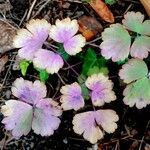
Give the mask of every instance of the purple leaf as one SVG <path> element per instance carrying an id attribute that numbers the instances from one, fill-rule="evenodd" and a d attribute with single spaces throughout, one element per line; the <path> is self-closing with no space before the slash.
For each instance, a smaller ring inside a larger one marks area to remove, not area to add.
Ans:
<path id="1" fill-rule="evenodd" d="M 54 52 L 42 49 L 41 49 L 35 53 L 35 58 L 34 56 L 33 62 L 34 66 L 41 69 L 45 69 L 48 73 L 53 74 L 58 72 L 60 68 L 62 68 L 64 64 L 63 60 L 59 54 L 54 53 Z"/>
<path id="2" fill-rule="evenodd" d="M 27 135 L 30 131 L 31 129 L 32 117 L 33 111 L 32 106 L 31 106 L 28 104 L 20 101 L 14 100 L 10 100 L 6 102 L 5 105 L 2 106 L 2 110 L 1 111 L 2 113 L 5 117 L 2 121 L 3 124 L 5 124 L 5 128 L 12 131 L 12 135 L 16 138 L 18 138 L 23 135 Z"/>
<path id="3" fill-rule="evenodd" d="M 18 30 L 18 32 L 14 39 L 14 44 L 13 44 L 15 48 L 20 48 L 18 52 L 19 57 L 23 58 L 21 59 L 32 60 L 34 56 L 34 54 L 37 50 L 41 48 L 44 42 L 48 37 L 51 25 L 45 20 L 43 18 L 42 20 L 38 19 L 33 19 L 29 21 L 29 22 L 26 26 L 27 29 L 22 29 Z"/>
<path id="4" fill-rule="evenodd" d="M 112 81 L 108 79 L 109 78 L 105 76 L 101 73 L 97 74 L 93 74 L 92 76 L 88 77 L 85 83 L 85 84 L 91 91 L 91 99 L 94 106 L 100 106 L 104 105 L 105 102 L 108 103 L 115 100 L 116 98 L 115 93 L 112 91 L 113 85 Z"/>
<path id="5" fill-rule="evenodd" d="M 93 144 L 95 143 L 102 138 L 103 138 L 104 132 L 103 134 L 103 130 L 107 132 L 108 133 L 113 133 L 117 127 L 117 124 L 114 122 L 117 122 L 119 118 L 115 111 L 111 110 L 107 109 L 109 110 L 103 110 L 91 111 L 78 114 L 75 115 L 73 119 L 73 125 L 74 132 L 81 135 L 82 133 L 84 138 Z"/>
<path id="6" fill-rule="evenodd" d="M 86 41 L 84 37 L 80 34 L 76 35 L 74 35 L 78 32 L 79 26 L 77 22 L 77 20 L 72 20 L 71 22 L 70 18 L 66 18 L 62 20 L 57 19 L 55 25 L 52 25 L 50 32 L 50 37 L 57 42 L 62 43 L 64 44 L 64 48 L 66 52 L 70 55 L 75 55 L 81 51 L 82 51 L 82 47 L 84 47 Z"/>
<path id="7" fill-rule="evenodd" d="M 82 93 L 80 85 L 76 82 L 70 85 L 63 86 L 60 91 L 63 95 L 61 97 L 60 102 L 63 104 L 61 105 L 64 110 L 68 110 L 72 109 L 77 110 L 83 107 L 84 107 L 84 100 L 82 96 Z"/>
<path id="8" fill-rule="evenodd" d="M 31 81 L 25 80 L 22 78 L 17 78 L 14 82 L 12 88 L 12 94 L 18 98 L 22 101 L 23 101 L 30 104 L 36 104 L 38 101 L 46 96 L 46 87 L 42 82 L 38 81 L 38 80 L 33 83 Z"/>

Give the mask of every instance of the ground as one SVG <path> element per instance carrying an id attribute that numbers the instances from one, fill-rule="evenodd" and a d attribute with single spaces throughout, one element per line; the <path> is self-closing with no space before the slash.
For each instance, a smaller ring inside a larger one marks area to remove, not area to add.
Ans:
<path id="1" fill-rule="evenodd" d="M 113 81 L 115 86 L 114 89 L 117 96 L 117 100 L 115 102 L 105 105 L 104 108 L 110 108 L 116 111 L 119 116 L 118 128 L 114 133 L 109 135 L 107 133 L 104 138 L 95 145 L 91 144 L 73 132 L 72 127 L 72 119 L 75 113 L 74 111 L 64 112 L 61 119 L 62 121 L 60 126 L 53 136 L 47 137 L 42 137 L 35 134 L 31 131 L 30 134 L 18 140 L 12 139 L 11 134 L 4 129 L 4 125 L 0 123 L 0 149 L 5 150 L 41 150 L 39 149 L 48 150 L 115 150 L 150 150 L 150 106 L 148 106 L 141 110 L 136 109 L 135 107 L 131 108 L 125 106 L 121 99 L 123 99 L 122 92 L 124 88 L 120 83 L 118 75 L 118 71 L 122 66 L 108 61 L 109 75 Z M 32 18 L 46 18 L 49 22 L 54 23 L 57 18 L 61 19 L 67 17 L 74 19 L 79 19 L 82 15 L 86 15 L 91 16 L 95 18 L 102 24 L 103 28 L 108 27 L 110 24 L 102 20 L 93 10 L 88 3 L 76 0 L 10 0 L 11 6 L 9 9 L 9 5 L 0 10 L 1 14 L 0 16 L 17 28 L 19 27 L 23 27 L 28 20 Z M 0 82 L 1 86 L 0 99 L 0 104 L 3 105 L 5 101 L 13 97 L 10 92 L 11 86 L 14 80 L 18 77 L 22 76 L 19 70 L 13 70 L 13 65 L 17 51 L 16 49 L 5 52 L 5 54 L 9 56 L 9 60 L 5 66 L 4 70 L 0 74 Z M 121 22 L 122 19 L 125 13 L 129 11 L 139 11 L 145 15 L 147 19 L 148 17 L 144 9 L 139 0 L 118 0 L 117 3 L 109 7 L 115 17 L 115 22 Z M 60 88 L 62 84 L 60 80 L 57 75 L 53 75 L 48 81 L 47 86 L 49 90 L 48 96 L 57 95 L 59 96 L 59 92 L 55 93 L 56 89 Z M 64 73 L 65 69 L 60 71 L 60 74 L 65 82 L 69 84 L 76 80 L 76 74 L 67 66 L 65 66 L 68 73 Z M 98 33 L 95 38 L 87 43 L 85 49 L 91 47 L 99 54 L 99 46 L 101 42 L 100 38 L 101 33 Z M 81 69 L 81 64 L 78 58 L 72 58 L 69 62 L 70 65 L 74 65 L 73 68 L 75 70 L 79 73 Z M 32 66 L 30 66 L 29 70 L 25 78 L 34 81 L 37 77 L 37 72 L 32 71 Z M 0 122 L 3 118 L 3 115 L 0 113 Z M 0 1 L 0 5 L 6 2 L 3 0 Z M 149 61 L 148 66 L 149 68 Z"/>

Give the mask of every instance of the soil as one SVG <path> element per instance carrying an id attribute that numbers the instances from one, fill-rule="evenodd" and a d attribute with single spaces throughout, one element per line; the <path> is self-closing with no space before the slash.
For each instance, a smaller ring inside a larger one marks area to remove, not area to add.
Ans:
<path id="1" fill-rule="evenodd" d="M 44 137 L 34 134 L 32 130 L 28 135 L 23 137 L 18 140 L 12 139 L 10 133 L 4 129 L 4 125 L 0 123 L 0 149 L 5 150 L 150 150 L 150 105 L 140 111 L 134 107 L 132 108 L 126 107 L 122 101 L 123 97 L 122 94 L 124 86 L 120 81 L 118 75 L 118 71 L 122 66 L 108 60 L 109 75 L 114 83 L 114 89 L 117 96 L 117 100 L 109 104 L 107 104 L 102 108 L 107 108 L 115 110 L 119 116 L 118 129 L 112 134 L 105 134 L 104 138 L 94 145 L 91 144 L 85 140 L 80 136 L 74 133 L 72 127 L 72 118 L 76 112 L 70 111 L 64 112 L 61 118 L 62 121 L 59 128 L 55 133 L 55 134 L 49 137 Z M 93 10 L 87 3 L 80 0 L 51 0 L 47 1 L 41 0 L 37 0 L 30 14 L 29 11 L 34 2 L 31 0 L 10 0 L 11 6 L 10 10 L 5 10 L 6 8 L 1 12 L 0 17 L 2 18 L 4 17 L 16 27 L 23 27 L 28 20 L 32 18 L 46 18 L 49 22 L 54 23 L 57 18 L 61 19 L 66 17 L 70 17 L 76 19 L 80 18 L 83 15 L 91 16 L 94 17 L 102 24 L 103 28 L 108 27 L 110 24 L 102 20 Z M 13 64 L 18 50 L 11 50 L 6 53 L 9 57 L 9 62 L 5 66 L 4 71 L 0 73 L 0 83 L 2 87 L 0 94 L 0 104 L 3 105 L 5 101 L 6 101 L 13 97 L 10 92 L 11 86 L 14 80 L 18 77 L 22 76 L 19 70 L 13 70 Z M 141 11 L 148 19 L 148 17 L 144 9 L 139 0 L 118 0 L 117 3 L 109 7 L 115 17 L 116 22 L 121 22 L 124 15 L 127 11 Z M 51 96 L 59 97 L 59 90 L 57 94 L 55 89 L 59 89 L 62 85 L 61 81 L 57 75 L 51 75 L 47 83 L 48 92 L 48 96 L 53 97 Z M 70 69 L 66 71 L 62 69 L 60 72 L 62 79 L 68 84 L 76 81 L 76 74 Z M 99 54 L 99 47 L 101 40 L 96 41 L 91 41 L 87 44 L 85 48 L 92 47 Z M 25 78 L 34 81 L 37 77 L 37 72 L 30 67 Z M 79 59 L 75 57 L 70 59 L 68 63 L 72 65 L 79 63 Z M 75 69 L 79 74 L 81 70 L 81 64 L 74 66 L 74 71 Z M 89 102 L 89 107 L 85 110 L 92 110 L 92 107 Z M 0 113 L 0 122 L 3 118 L 3 115 Z M 95 38 L 95 39 L 101 36 L 99 32 Z M 150 68 L 150 62 L 147 60 L 148 67 Z M 6 2 L 1 0 L 0 5 Z M 64 68 L 68 66 L 66 65 Z"/>

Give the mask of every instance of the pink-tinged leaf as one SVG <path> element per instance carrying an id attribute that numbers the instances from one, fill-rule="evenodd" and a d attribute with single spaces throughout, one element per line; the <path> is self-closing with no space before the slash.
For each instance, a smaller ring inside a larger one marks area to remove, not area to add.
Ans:
<path id="1" fill-rule="evenodd" d="M 114 25 L 110 25 L 110 27 L 105 29 L 103 33 L 102 34 L 102 39 L 103 41 L 100 46 L 101 50 L 101 54 L 107 59 L 108 59 L 112 58 L 112 62 L 113 60 L 114 62 L 123 60 L 127 58 L 129 54 L 131 42 L 131 38 L 128 32 L 124 28 L 121 24 L 112 24 Z"/>
<path id="2" fill-rule="evenodd" d="M 38 101 L 46 96 L 46 87 L 42 82 L 38 81 L 38 80 L 33 83 L 31 81 L 25 80 L 22 78 L 17 78 L 14 82 L 13 86 L 12 87 L 12 94 L 18 98 L 22 101 L 23 101 L 30 104 L 36 104 Z"/>
<path id="3" fill-rule="evenodd" d="M 20 48 L 18 52 L 20 58 L 21 57 L 22 59 L 31 60 L 32 60 L 34 56 L 34 54 L 37 50 L 41 48 L 44 42 L 48 37 L 51 26 L 46 20 L 42 19 L 42 20 L 37 19 L 35 20 L 33 19 L 29 21 L 29 22 L 26 26 L 27 29 L 22 29 L 18 30 L 17 34 L 14 39 L 14 43 L 13 44 L 15 48 Z"/>
<path id="4" fill-rule="evenodd" d="M 57 42 L 62 43 L 66 42 L 67 41 L 74 36 L 77 32 L 79 28 L 79 26 L 77 22 L 77 20 L 70 20 L 70 18 L 66 18 L 62 20 L 57 19 L 56 22 L 56 23 L 54 26 L 53 24 L 50 30 L 50 37 Z"/>
<path id="5" fill-rule="evenodd" d="M 139 12 L 129 12 L 124 16 L 125 20 L 124 18 L 122 22 L 123 24 L 128 30 L 136 32 L 143 35 L 150 35 L 150 27 L 149 29 L 150 25 L 150 20 L 148 20 L 144 21 L 144 15 Z"/>
<path id="6" fill-rule="evenodd" d="M 123 93 L 124 97 L 125 96 L 123 100 L 125 104 L 131 106 L 129 107 L 133 107 L 135 104 L 138 109 L 141 109 L 145 107 L 149 104 L 150 104 L 150 80 L 146 77 L 143 78 L 138 80 L 137 81 L 130 84 L 126 87 Z"/>
<path id="7" fill-rule="evenodd" d="M 56 102 L 51 99 L 44 99 L 40 100 L 36 105 L 36 108 L 35 108 L 33 120 L 32 124 L 32 128 L 36 134 L 39 134 L 43 136 L 49 136 L 53 134 L 55 129 L 56 130 L 59 126 L 60 122 L 60 118 L 59 120 L 58 115 L 59 117 L 62 113 L 61 108 L 59 107 L 57 102 Z"/>
<path id="8" fill-rule="evenodd" d="M 108 133 L 112 133 L 117 129 L 117 125 L 116 123 L 119 119 L 119 118 L 115 111 L 108 109 L 104 110 L 97 110 L 95 113 L 95 119 L 98 125 L 102 127 L 104 130 L 105 131 Z"/>
<path id="9" fill-rule="evenodd" d="M 130 59 L 127 64 L 125 64 L 123 65 L 121 70 L 119 71 L 119 75 L 121 79 L 124 79 L 122 80 L 126 83 L 129 83 L 136 80 L 140 79 L 144 77 L 148 74 L 148 70 L 147 66 L 143 60 L 137 59 Z"/>
<path id="10" fill-rule="evenodd" d="M 99 110 L 95 111 L 91 111 L 78 114 L 75 115 L 73 119 L 73 125 L 74 132 L 81 135 L 82 133 L 84 138 L 93 144 L 95 143 L 102 138 L 103 138 L 103 132 L 101 128 L 107 132 L 109 133 L 113 133 L 117 127 L 117 124 L 114 122 L 117 122 L 119 118 L 115 111 L 111 110 Z"/>
<path id="11" fill-rule="evenodd" d="M 63 95 L 61 97 L 60 102 L 63 104 L 61 105 L 64 110 L 68 110 L 72 109 L 77 110 L 83 107 L 84 107 L 84 100 L 82 96 L 82 93 L 81 88 L 77 82 L 74 83 L 70 85 L 63 86 L 60 91 Z"/>
<path id="12" fill-rule="evenodd" d="M 97 74 L 93 74 L 92 76 L 88 77 L 85 83 L 85 84 L 91 91 L 91 99 L 94 106 L 100 106 L 104 105 L 105 102 L 108 103 L 115 100 L 116 98 L 115 93 L 112 91 L 113 85 L 112 81 L 108 79 L 109 78 L 105 76 L 101 73 Z"/>
<path id="13" fill-rule="evenodd" d="M 146 36 L 141 36 L 137 37 L 133 43 L 131 48 L 131 52 L 130 52 L 132 57 L 141 59 L 149 57 L 148 56 L 148 52 L 150 52 L 150 37 Z"/>
<path id="14" fill-rule="evenodd" d="M 79 26 L 77 22 L 77 20 L 70 20 L 70 18 L 66 18 L 62 20 L 57 19 L 56 21 L 56 25 L 53 25 L 51 28 L 50 33 L 50 37 L 57 42 L 62 43 L 64 44 L 64 48 L 66 52 L 70 55 L 75 55 L 81 51 L 82 51 L 82 47 L 84 47 L 86 41 L 85 39 L 81 34 L 75 35 L 77 32 L 79 28 Z"/>
<path id="15" fill-rule="evenodd" d="M 141 32 L 142 28 L 142 23 L 144 19 L 144 15 L 143 15 L 139 12 L 128 12 L 127 15 L 126 13 L 122 22 L 123 24 L 128 30 L 133 31 L 139 33 Z"/>
<path id="16" fill-rule="evenodd" d="M 86 40 L 85 39 L 81 34 L 79 34 L 75 36 L 70 39 L 64 43 L 64 48 L 66 52 L 70 55 L 76 55 L 78 53 L 82 51 L 82 47 L 86 46 L 85 45 Z"/>
<path id="17" fill-rule="evenodd" d="M 28 104 L 20 101 L 14 100 L 10 100 L 6 102 L 4 106 L 3 104 L 1 111 L 2 113 L 5 117 L 2 121 L 3 124 L 5 124 L 5 128 L 12 131 L 12 135 L 16 138 L 20 138 L 22 135 L 26 135 L 30 132 L 31 128 L 32 119 L 33 111 L 32 106 L 31 106 Z"/>
<path id="18" fill-rule="evenodd" d="M 35 58 L 34 56 L 33 62 L 34 66 L 41 69 L 45 69 L 48 73 L 53 74 L 58 72 L 60 68 L 62 68 L 64 64 L 62 57 L 60 55 L 48 50 L 41 49 L 35 53 Z"/>

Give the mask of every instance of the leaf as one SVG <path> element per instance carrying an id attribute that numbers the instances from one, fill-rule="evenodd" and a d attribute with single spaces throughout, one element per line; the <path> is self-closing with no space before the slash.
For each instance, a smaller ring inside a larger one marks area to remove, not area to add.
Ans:
<path id="1" fill-rule="evenodd" d="M 34 81 L 34 83 L 30 82 L 32 81 L 25 80 L 22 78 L 17 78 L 14 82 L 11 89 L 12 90 L 12 94 L 16 97 L 20 99 L 22 101 L 29 104 L 35 105 L 38 101 L 46 96 L 46 92 L 47 92 L 45 84 L 41 82 L 38 80 Z"/>
<path id="2" fill-rule="evenodd" d="M 85 85 L 91 90 L 90 94 L 92 102 L 94 106 L 103 106 L 105 102 L 107 103 L 111 103 L 109 102 L 116 100 L 116 98 L 115 94 L 112 89 L 113 88 L 113 84 L 111 80 L 107 79 L 109 78 L 105 76 L 101 73 L 97 74 L 93 74 L 92 76 L 88 77 L 86 81 L 85 80 Z"/>
<path id="3" fill-rule="evenodd" d="M 115 4 L 117 1 L 115 0 L 105 0 L 105 3 L 111 5 Z"/>
<path id="4" fill-rule="evenodd" d="M 35 68 L 38 68 L 42 70 L 46 70 L 49 74 L 53 74 L 56 73 L 63 67 L 64 63 L 64 62 L 62 58 L 59 54 L 53 52 L 45 49 L 38 49 L 40 50 L 36 52 L 34 57 L 33 60 L 33 64 Z"/>
<path id="5" fill-rule="evenodd" d="M 63 44 L 58 44 L 58 49 L 57 50 L 59 54 L 63 57 L 63 59 L 67 61 L 69 59 L 70 55 L 67 53 L 66 52 L 64 49 Z"/>
<path id="6" fill-rule="evenodd" d="M 93 38 L 98 32 L 101 33 L 103 29 L 102 25 L 93 17 L 82 15 L 84 16 L 81 16 L 78 20 L 79 26 L 79 30 L 86 39 L 87 41 L 93 39 Z"/>
<path id="7" fill-rule="evenodd" d="M 114 21 L 114 17 L 112 13 L 107 6 L 102 0 L 90 0 L 89 4 L 91 5 L 91 6 L 101 18 L 107 22 L 113 23 Z"/>
<path id="8" fill-rule="evenodd" d="M 84 138 L 93 144 L 97 142 L 98 140 L 102 139 L 104 135 L 102 129 L 108 133 L 113 133 L 117 127 L 117 125 L 116 123 L 118 120 L 119 119 L 118 116 L 115 111 L 107 109 L 108 110 L 103 110 L 91 111 L 80 113 L 75 115 L 72 122 L 73 124 L 73 128 L 74 132 L 81 135 L 82 133 Z"/>
<path id="9" fill-rule="evenodd" d="M 123 24 L 126 28 L 127 29 L 131 31 L 133 31 L 139 34 L 144 35 L 150 36 L 150 27 L 149 29 L 150 24 L 150 20 L 145 20 L 144 22 L 144 15 L 140 12 L 136 12 L 130 11 L 132 12 L 128 12 L 127 15 L 126 13 L 123 20 L 122 21 Z"/>
<path id="10" fill-rule="evenodd" d="M 73 83 L 69 85 L 66 85 L 61 88 L 60 91 L 62 95 L 60 99 L 61 104 L 62 103 L 61 105 L 64 110 L 69 110 L 73 109 L 77 111 L 79 109 L 85 106 L 84 100 L 82 95 L 82 91 L 80 85 L 76 82 Z"/>
<path id="11" fill-rule="evenodd" d="M 19 138 L 23 135 L 27 135 L 30 132 L 31 128 L 32 117 L 33 111 L 32 106 L 31 106 L 28 104 L 20 101 L 14 100 L 9 100 L 4 103 L 6 104 L 2 106 L 2 110 L 1 110 L 3 115 L 6 116 L 2 121 L 3 124 L 5 124 L 5 128 L 8 130 L 12 130 L 12 133 L 13 137 L 18 138 Z"/>
<path id="12" fill-rule="evenodd" d="M 129 63 L 123 65 L 121 70 L 119 71 L 119 75 L 121 79 L 124 79 L 122 80 L 126 83 L 129 83 L 136 80 L 140 79 L 146 76 L 147 76 L 148 72 L 148 70 L 147 66 L 144 61 L 137 59 L 131 59 L 127 62 Z"/>
<path id="13" fill-rule="evenodd" d="M 44 19 L 31 19 L 26 25 L 26 30 L 25 28 L 17 30 L 17 34 L 13 39 L 13 46 L 16 48 L 21 48 L 18 50 L 18 54 L 20 58 L 25 59 L 29 61 L 32 61 L 36 52 L 40 49 L 42 48 L 42 46 L 47 38 L 48 38 L 50 29 L 51 28 L 51 24 L 49 23 Z"/>
<path id="14" fill-rule="evenodd" d="M 130 84 L 126 87 L 123 93 L 124 97 L 125 96 L 123 100 L 125 104 L 131 106 L 129 107 L 133 107 L 135 104 L 138 109 L 143 109 L 141 108 L 148 106 L 146 105 L 150 104 L 150 80 L 146 77 L 143 78 L 138 80 L 137 81 Z"/>
<path id="15" fill-rule="evenodd" d="M 131 38 L 127 30 L 120 24 L 112 24 L 114 25 L 110 25 L 110 27 L 105 29 L 103 33 L 102 34 L 102 39 L 103 41 L 100 46 L 101 50 L 101 52 L 102 56 L 106 59 L 110 59 L 111 58 L 114 62 L 118 61 L 122 61 L 128 58 L 129 53 L 130 49 L 131 42 Z"/>
<path id="16" fill-rule="evenodd" d="M 14 138 L 19 138 L 23 135 L 27 135 L 31 129 L 32 126 L 32 128 L 36 134 L 39 134 L 43 136 L 49 136 L 53 134 L 55 130 L 59 127 L 60 121 L 59 117 L 62 113 L 61 107 L 57 105 L 59 104 L 58 103 L 49 98 L 45 98 L 46 94 L 46 87 L 44 84 L 37 80 L 34 83 L 30 81 L 26 80 L 22 78 L 17 78 L 19 79 L 16 79 L 12 87 L 12 94 L 18 98 L 18 100 L 9 100 L 4 103 L 6 104 L 2 106 L 2 112 L 4 116 L 4 118 L 1 122 L 5 124 L 5 128 L 10 131 L 12 131 L 12 136 L 13 134 Z"/>
<path id="17" fill-rule="evenodd" d="M 82 73 L 80 74 L 87 75 L 87 71 L 88 72 L 91 67 L 92 69 L 92 67 L 96 61 L 97 59 L 97 57 L 95 51 L 91 48 L 89 48 L 86 53 L 84 60 L 84 62 L 82 68 Z"/>
<path id="18" fill-rule="evenodd" d="M 66 18 L 61 20 L 57 19 L 55 25 L 52 25 L 51 29 L 50 27 L 50 38 L 51 38 L 55 41 L 59 43 L 62 43 L 65 51 L 70 55 L 72 55 L 72 56 L 77 54 L 77 53 L 81 52 L 83 47 L 85 46 L 86 40 L 81 34 L 77 34 L 78 30 L 79 30 L 79 26 L 77 22 L 78 21 L 74 19 L 72 20 L 68 17 Z"/>
<path id="19" fill-rule="evenodd" d="M 150 52 L 150 37 L 146 36 L 140 36 L 136 38 L 131 47 L 131 52 L 130 52 L 132 57 L 141 59 L 146 58 L 148 57 L 149 53 L 147 52 Z"/>
<path id="20" fill-rule="evenodd" d="M 140 109 L 147 106 L 149 103 L 150 105 L 150 80 L 148 77 L 148 70 L 147 66 L 143 60 L 135 59 L 130 59 L 128 63 L 123 65 L 122 68 L 119 73 L 120 78 L 124 80 L 125 83 L 129 83 L 123 92 L 124 98 L 123 100 L 125 104 L 131 106 L 129 107 L 133 107 L 135 104 L 137 108 Z"/>
<path id="21" fill-rule="evenodd" d="M 62 114 L 62 110 L 61 109 L 58 105 L 58 103 L 49 98 L 50 99 L 46 98 L 48 99 L 41 99 L 36 105 L 33 118 L 32 124 L 32 128 L 36 134 L 40 134 L 42 136 L 48 136 L 53 135 L 55 129 L 56 130 L 58 128 L 61 121 L 60 120 L 58 117 Z"/>
<path id="22" fill-rule="evenodd" d="M 46 70 L 40 70 L 39 73 L 40 80 L 45 83 L 48 79 L 49 77 L 49 75 Z"/>
<path id="23" fill-rule="evenodd" d="M 21 70 L 22 75 L 25 76 L 30 63 L 30 62 L 26 60 L 22 60 L 21 62 L 20 60 L 19 66 Z"/>

